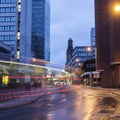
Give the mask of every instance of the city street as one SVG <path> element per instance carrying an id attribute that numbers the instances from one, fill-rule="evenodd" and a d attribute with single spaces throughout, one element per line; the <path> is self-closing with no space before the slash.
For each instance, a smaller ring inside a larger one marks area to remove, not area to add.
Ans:
<path id="1" fill-rule="evenodd" d="M 71 86 L 68 91 L 65 91 L 63 90 L 67 89 L 65 87 L 62 89 L 64 92 L 60 92 L 56 93 L 56 89 L 51 90 L 57 94 L 47 94 L 43 96 L 35 102 L 31 104 L 22 106 L 23 107 L 17 107 L 12 109 L 4 110 L 0 110 L 0 119 L 3 120 L 47 120 L 96 120 L 96 115 L 98 119 L 99 120 L 103 120 L 98 118 L 105 118 L 107 114 L 108 118 L 110 117 L 111 110 L 114 114 L 115 112 L 115 105 L 112 109 L 111 107 L 108 112 L 104 112 L 104 107 L 102 110 L 100 107 L 100 103 L 103 99 L 104 98 L 110 97 L 112 98 L 119 99 L 119 96 L 112 93 L 116 93 L 120 90 L 111 89 L 95 88 L 94 88 L 83 86 Z M 58 89 L 60 90 L 62 88 Z"/>

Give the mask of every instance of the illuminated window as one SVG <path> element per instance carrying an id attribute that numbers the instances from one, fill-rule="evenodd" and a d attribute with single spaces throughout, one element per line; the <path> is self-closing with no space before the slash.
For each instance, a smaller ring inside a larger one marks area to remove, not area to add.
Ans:
<path id="1" fill-rule="evenodd" d="M 20 51 L 17 51 L 17 59 L 19 59 L 20 53 Z"/>
<path id="2" fill-rule="evenodd" d="M 21 3 L 21 0 L 18 0 L 18 3 Z"/>
<path id="3" fill-rule="evenodd" d="M 20 39 L 20 32 L 18 32 L 17 35 L 17 39 Z"/>
<path id="4" fill-rule="evenodd" d="M 21 10 L 21 5 L 18 5 L 18 12 L 22 11 Z"/>

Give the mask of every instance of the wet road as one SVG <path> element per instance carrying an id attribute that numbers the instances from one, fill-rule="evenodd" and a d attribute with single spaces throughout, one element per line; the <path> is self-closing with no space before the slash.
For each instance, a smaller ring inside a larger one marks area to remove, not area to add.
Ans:
<path id="1" fill-rule="evenodd" d="M 89 120 L 92 114 L 92 111 L 95 110 L 95 109 L 97 105 L 97 101 L 106 95 L 103 95 L 104 91 L 92 89 L 90 88 L 86 88 L 82 86 L 75 86 L 70 88 L 70 91 L 50 95 L 50 94 L 44 96 L 34 103 L 29 105 L 24 106 L 12 109 L 0 111 L 0 120 Z"/>

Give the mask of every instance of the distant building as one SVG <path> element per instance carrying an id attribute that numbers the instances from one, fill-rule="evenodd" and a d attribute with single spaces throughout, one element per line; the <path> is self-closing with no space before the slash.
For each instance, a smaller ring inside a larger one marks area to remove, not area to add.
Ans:
<path id="1" fill-rule="evenodd" d="M 69 37 L 68 44 L 68 45 L 66 53 L 66 59 L 67 57 L 66 62 L 67 65 L 70 60 L 71 60 L 73 52 L 73 40 L 70 38 Z"/>
<path id="2" fill-rule="evenodd" d="M 95 32 L 95 28 L 91 28 L 90 37 L 91 37 L 91 41 L 92 53 L 92 58 L 95 59 L 96 57 L 96 41 Z"/>
<path id="3" fill-rule="evenodd" d="M 87 60 L 91 59 L 91 56 L 92 52 L 88 52 L 87 49 L 88 46 L 76 46 L 73 50 L 72 57 L 68 63 L 65 65 L 69 66 L 78 67 L 78 62 L 81 64 L 82 64 Z M 80 60 L 78 61 L 77 61 L 75 60 Z"/>
<path id="4" fill-rule="evenodd" d="M 68 41 L 68 46 L 66 54 L 66 70 L 70 71 L 67 68 L 68 67 L 79 68 L 83 66 L 84 71 L 88 71 L 92 70 L 90 71 L 96 70 L 95 60 L 96 56 L 95 54 L 96 50 L 96 46 L 95 33 L 95 28 L 91 28 L 90 37 L 91 35 L 91 46 L 76 46 L 73 50 L 73 45 L 72 47 L 73 41 L 72 42 L 71 37 Z"/>

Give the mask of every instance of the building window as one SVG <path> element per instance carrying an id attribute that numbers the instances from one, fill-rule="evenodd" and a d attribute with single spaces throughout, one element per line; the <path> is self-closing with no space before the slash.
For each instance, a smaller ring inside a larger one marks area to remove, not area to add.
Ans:
<path id="1" fill-rule="evenodd" d="M 13 12 L 11 13 L 16 12 L 16 8 L 14 7 L 1 7 L 0 9 L 0 13 L 10 13 Z"/>

